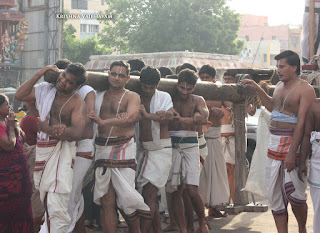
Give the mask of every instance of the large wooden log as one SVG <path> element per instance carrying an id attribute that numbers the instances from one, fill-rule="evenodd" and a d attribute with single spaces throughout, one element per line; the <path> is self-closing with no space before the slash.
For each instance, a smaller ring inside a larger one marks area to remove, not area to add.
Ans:
<path id="1" fill-rule="evenodd" d="M 250 89 L 246 88 L 241 85 L 231 84 L 217 85 L 213 83 L 207 82 L 202 82 L 198 81 L 194 94 L 202 96 L 207 100 L 213 100 L 222 101 L 224 100 L 234 102 L 239 102 L 244 101 L 246 95 L 250 93 Z M 91 86 L 98 91 L 103 91 L 108 89 L 108 77 L 107 73 L 91 72 L 87 72 L 88 79 L 87 80 L 87 84 Z M 171 79 L 161 79 L 158 88 L 160 90 L 168 92 L 170 95 L 174 95 L 176 91 L 176 86 L 177 80 Z M 127 89 L 140 93 L 140 86 L 139 77 L 132 76 L 126 86 Z M 59 74 L 53 71 L 49 71 L 45 73 L 44 79 L 49 82 L 54 82 Z"/>

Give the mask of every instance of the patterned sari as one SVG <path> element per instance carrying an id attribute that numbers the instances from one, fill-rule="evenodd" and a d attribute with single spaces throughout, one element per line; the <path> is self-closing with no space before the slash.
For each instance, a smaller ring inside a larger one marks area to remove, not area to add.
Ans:
<path id="1" fill-rule="evenodd" d="M 22 138 L 16 134 L 17 140 L 14 151 L 6 151 L 0 148 L 0 233 L 29 233 L 33 232 L 33 224 L 31 204 L 31 196 L 32 192 L 28 168 L 27 160 L 23 150 Z M 7 129 L 6 125 L 0 123 L 0 137 L 7 135 Z"/>

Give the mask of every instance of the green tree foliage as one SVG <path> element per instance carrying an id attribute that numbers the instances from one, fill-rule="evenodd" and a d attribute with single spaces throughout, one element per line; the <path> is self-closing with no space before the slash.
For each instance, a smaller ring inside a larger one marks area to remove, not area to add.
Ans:
<path id="1" fill-rule="evenodd" d="M 89 57 L 92 55 L 99 55 L 103 54 L 110 53 L 111 50 L 106 48 L 99 45 L 99 39 L 97 36 L 93 36 L 88 38 L 86 38 L 81 41 L 77 39 L 75 34 L 76 30 L 71 24 L 66 24 L 64 28 L 63 43 L 63 57 L 68 59 L 73 62 L 79 62 L 83 64 L 85 64 L 88 60 L 89 62 Z"/>
<path id="2" fill-rule="evenodd" d="M 104 0 L 110 6 L 107 13 L 112 12 L 113 16 L 112 22 L 106 22 L 106 27 L 103 33 L 102 43 L 111 48 L 115 48 L 122 53 L 131 52 L 152 52 L 175 51 L 182 51 L 187 50 L 197 52 L 203 52 L 229 54 L 238 54 L 242 49 L 244 42 L 236 39 L 240 24 L 240 20 L 239 15 L 233 12 L 226 4 L 226 0 L 125 0 Z"/>

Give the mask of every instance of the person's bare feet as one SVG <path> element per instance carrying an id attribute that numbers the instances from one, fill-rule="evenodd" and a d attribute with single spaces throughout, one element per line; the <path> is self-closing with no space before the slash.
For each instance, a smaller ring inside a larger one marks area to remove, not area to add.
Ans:
<path id="1" fill-rule="evenodd" d="M 177 225 L 171 224 L 173 225 L 169 224 L 168 226 L 163 229 L 163 232 L 178 231 L 179 230 Z"/>
<path id="2" fill-rule="evenodd" d="M 216 208 L 212 207 L 210 209 L 209 207 L 208 216 L 214 217 L 212 218 L 216 218 L 227 217 L 227 215 L 229 214 L 225 213 L 224 214 L 217 210 Z"/>
<path id="3" fill-rule="evenodd" d="M 208 224 L 206 224 L 204 225 L 199 227 L 199 229 L 195 232 L 198 233 L 210 233 L 208 226 Z"/>

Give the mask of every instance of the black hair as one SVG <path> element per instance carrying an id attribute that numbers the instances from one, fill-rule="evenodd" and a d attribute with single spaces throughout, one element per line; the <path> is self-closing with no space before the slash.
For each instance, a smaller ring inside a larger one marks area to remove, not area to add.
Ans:
<path id="1" fill-rule="evenodd" d="M 231 72 L 227 71 L 224 73 L 224 76 L 231 76 L 236 79 L 236 73 Z"/>
<path id="2" fill-rule="evenodd" d="M 160 67 L 159 69 L 161 76 L 161 78 L 164 78 L 168 75 L 172 75 L 173 73 L 173 72 L 170 68 L 166 67 Z"/>
<path id="3" fill-rule="evenodd" d="M 77 80 L 76 82 L 78 86 L 86 82 L 87 79 L 86 74 L 86 70 L 82 63 L 70 63 L 65 70 L 70 73 L 76 76 Z"/>
<path id="4" fill-rule="evenodd" d="M 65 58 L 63 59 L 61 59 L 55 62 L 54 65 L 55 65 L 60 69 L 66 69 L 67 66 L 72 63 L 71 61 Z"/>
<path id="5" fill-rule="evenodd" d="M 168 75 L 164 78 L 169 79 L 178 79 L 178 75 L 174 74 L 170 75 Z"/>
<path id="6" fill-rule="evenodd" d="M 132 72 L 131 70 L 130 75 L 136 76 L 140 76 L 141 73 L 139 71 L 135 70 L 133 71 Z"/>
<path id="7" fill-rule="evenodd" d="M 285 58 L 287 63 L 291 66 L 295 66 L 297 67 L 296 72 L 297 75 L 300 75 L 300 59 L 298 54 L 290 50 L 286 50 L 275 56 L 275 60 L 279 61 L 277 60 L 283 59 Z"/>
<path id="8" fill-rule="evenodd" d="M 197 73 L 190 69 L 184 69 L 180 71 L 178 75 L 178 83 L 185 82 L 190 85 L 195 85 L 198 79 Z"/>
<path id="9" fill-rule="evenodd" d="M 189 69 L 195 71 L 193 72 L 197 72 L 197 70 L 195 66 L 189 63 L 183 63 L 180 67 L 180 68 L 179 72 L 185 69 Z"/>
<path id="10" fill-rule="evenodd" d="M 216 72 L 215 68 L 207 64 L 208 65 L 204 65 L 200 68 L 199 73 L 199 75 L 203 73 L 207 74 L 212 77 L 214 78 L 216 76 Z"/>
<path id="11" fill-rule="evenodd" d="M 147 66 L 141 70 L 140 81 L 142 83 L 150 85 L 157 85 L 159 83 L 161 75 L 159 70 L 151 66 Z"/>
<path id="12" fill-rule="evenodd" d="M 182 64 L 178 65 L 175 67 L 175 72 L 177 75 L 180 71 L 180 68 Z"/>
<path id="13" fill-rule="evenodd" d="M 129 59 L 127 63 L 129 63 L 131 67 L 131 71 L 136 71 L 134 70 L 141 71 L 145 66 L 145 62 L 141 59 L 131 59 L 130 61 Z"/>
<path id="14" fill-rule="evenodd" d="M 126 72 L 128 76 L 130 73 L 130 69 L 131 71 L 130 67 L 131 67 L 129 63 L 122 61 L 114 61 L 110 66 L 110 72 L 111 70 L 114 66 L 121 66 L 126 68 Z"/>
<path id="15" fill-rule="evenodd" d="M 1 93 L 0 96 L 0 106 L 6 101 L 10 102 L 9 101 L 9 100 L 7 96 L 6 95 Z"/>

